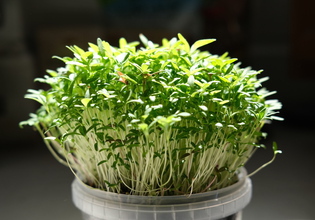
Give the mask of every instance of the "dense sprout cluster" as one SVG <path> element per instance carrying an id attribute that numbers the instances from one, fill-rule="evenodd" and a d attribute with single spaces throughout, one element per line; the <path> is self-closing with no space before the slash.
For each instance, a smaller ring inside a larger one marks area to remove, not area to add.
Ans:
<path id="1" fill-rule="evenodd" d="M 221 56 L 214 55 L 206 51 L 200 51 L 199 48 L 214 41 L 213 39 L 198 40 L 191 47 L 181 34 L 170 40 L 163 39 L 162 45 L 155 44 L 140 34 L 143 47 L 138 47 L 138 42 L 128 43 L 124 38 L 120 39 L 118 48 L 112 46 L 107 42 L 98 39 L 97 44 L 89 44 L 89 50 L 85 51 L 76 46 L 67 47 L 73 52 L 74 57 L 56 57 L 64 62 L 65 66 L 54 71 L 48 70 L 49 76 L 36 80 L 50 85 L 50 90 L 30 90 L 26 97 L 37 101 L 43 106 L 28 121 L 21 123 L 35 126 L 42 135 L 47 145 L 56 158 L 70 167 L 87 184 L 107 191 L 140 195 L 174 195 L 196 193 L 222 188 L 235 182 L 235 174 L 239 168 L 243 166 L 253 153 L 260 146 L 258 140 L 265 135 L 260 131 L 266 120 L 280 119 L 275 115 L 282 105 L 276 100 L 266 100 L 266 96 L 273 94 L 260 86 L 265 79 L 257 79 L 259 71 L 243 68 L 225 54 Z"/>

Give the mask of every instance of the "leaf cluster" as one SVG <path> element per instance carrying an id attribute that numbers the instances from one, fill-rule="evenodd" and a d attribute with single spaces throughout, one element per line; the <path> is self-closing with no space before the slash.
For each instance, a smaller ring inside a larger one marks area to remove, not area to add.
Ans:
<path id="1" fill-rule="evenodd" d="M 153 43 L 144 36 L 140 34 L 141 48 L 138 42 L 128 42 L 122 37 L 119 42 L 119 47 L 113 47 L 108 42 L 98 39 L 96 44 L 90 43 L 87 52 L 76 46 L 67 47 L 73 52 L 74 57 L 54 57 L 64 62 L 64 67 L 46 71 L 49 75 L 35 80 L 50 85 L 50 90 L 30 90 L 26 97 L 38 101 L 42 106 L 38 112 L 32 115 L 30 120 L 20 123 L 35 126 L 43 136 L 50 149 L 62 155 L 67 164 L 85 181 L 91 185 L 109 191 L 142 195 L 167 195 L 195 193 L 224 187 L 233 183 L 235 174 L 239 167 L 243 166 L 256 149 L 261 146 L 258 142 L 265 134 L 260 131 L 266 120 L 282 120 L 275 115 L 282 105 L 276 100 L 266 100 L 273 92 L 269 92 L 260 84 L 268 78 L 260 79 L 256 77 L 262 72 L 240 67 L 238 60 L 230 58 L 228 54 L 214 55 L 207 51 L 199 50 L 203 46 L 212 43 L 214 39 L 199 40 L 190 46 L 182 35 L 178 33 L 178 37 L 170 40 L 163 39 L 161 45 Z"/>

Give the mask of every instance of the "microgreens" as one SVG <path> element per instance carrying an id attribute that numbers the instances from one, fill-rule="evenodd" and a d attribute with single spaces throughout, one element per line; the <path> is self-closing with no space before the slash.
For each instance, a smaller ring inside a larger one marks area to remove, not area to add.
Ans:
<path id="1" fill-rule="evenodd" d="M 35 126 L 42 136 L 53 155 L 61 162 L 67 165 L 84 181 L 91 186 L 112 192 L 142 195 L 173 195 L 197 193 L 222 188 L 235 182 L 235 174 L 261 145 L 257 141 L 266 135 L 260 131 L 266 120 L 282 120 L 275 115 L 282 105 L 276 100 L 265 100 L 271 93 L 260 86 L 265 79 L 256 79 L 260 71 L 243 68 L 226 54 L 219 56 L 198 49 L 214 41 L 210 39 L 199 40 L 191 46 L 182 35 L 178 33 L 178 37 L 170 40 L 163 39 L 161 46 L 150 41 L 143 35 L 139 35 L 144 47 L 139 47 L 139 42 L 128 43 L 124 38 L 119 39 L 119 47 L 113 47 L 107 42 L 98 39 L 96 44 L 90 43 L 87 52 L 76 46 L 67 47 L 73 52 L 74 57 L 55 57 L 65 63 L 65 67 L 47 71 L 49 75 L 36 80 L 51 86 L 49 90 L 29 90 L 25 98 L 34 99 L 42 105 L 36 114 L 31 114 L 31 119 L 20 124 Z M 275 154 L 280 151 L 274 149 Z"/>

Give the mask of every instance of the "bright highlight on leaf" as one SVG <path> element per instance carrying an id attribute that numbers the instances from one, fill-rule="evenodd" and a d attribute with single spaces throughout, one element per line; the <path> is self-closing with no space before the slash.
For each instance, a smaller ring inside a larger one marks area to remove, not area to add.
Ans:
<path id="1" fill-rule="evenodd" d="M 219 128 L 223 127 L 223 124 L 221 123 L 216 123 L 215 126 Z"/>
<path id="2" fill-rule="evenodd" d="M 193 86 L 195 81 L 195 79 L 193 75 L 189 76 L 187 83 L 191 86 Z"/>
<path id="3" fill-rule="evenodd" d="M 206 45 L 211 43 L 215 41 L 215 39 L 202 39 L 204 40 L 199 40 L 194 43 L 191 47 L 190 53 L 193 53 L 194 52 L 199 48 Z"/>
<path id="4" fill-rule="evenodd" d="M 184 44 L 184 48 L 183 46 L 184 52 L 185 50 L 187 54 L 188 53 L 190 52 L 190 46 L 186 39 L 179 33 L 178 36 L 179 40 Z"/>
<path id="5" fill-rule="evenodd" d="M 88 104 L 91 100 L 91 98 L 83 98 L 85 99 L 81 99 L 82 104 L 86 107 L 88 106 Z"/>
<path id="6" fill-rule="evenodd" d="M 204 111 L 208 111 L 208 108 L 206 106 L 202 105 L 198 107 L 200 108 Z"/>
<path id="7" fill-rule="evenodd" d="M 187 117 L 191 115 L 190 113 L 186 112 L 182 112 L 176 115 L 180 116 Z"/>

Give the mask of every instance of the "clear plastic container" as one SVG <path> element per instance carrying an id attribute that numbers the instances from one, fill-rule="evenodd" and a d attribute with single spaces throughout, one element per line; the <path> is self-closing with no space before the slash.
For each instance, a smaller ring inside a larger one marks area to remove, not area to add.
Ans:
<path id="1" fill-rule="evenodd" d="M 225 220 L 241 220 L 241 210 L 250 202 L 252 191 L 252 186 L 251 181 L 247 176 L 246 169 L 241 169 L 238 182 L 230 186 L 225 188 L 204 193 L 200 193 L 189 196 L 141 196 L 118 194 L 104 191 L 92 188 L 75 179 L 72 184 L 72 195 L 75 206 L 81 210 L 84 220 L 216 220 L 220 219 Z"/>

